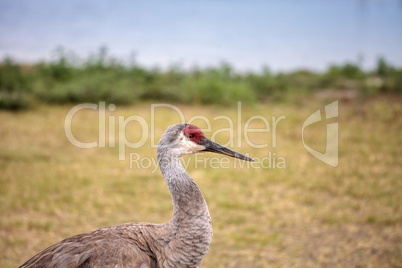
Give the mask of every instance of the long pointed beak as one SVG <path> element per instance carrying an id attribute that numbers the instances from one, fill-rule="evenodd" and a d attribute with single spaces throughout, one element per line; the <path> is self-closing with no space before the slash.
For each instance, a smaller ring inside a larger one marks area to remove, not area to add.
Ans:
<path id="1" fill-rule="evenodd" d="M 236 158 L 243 159 L 241 160 L 249 161 L 253 162 L 254 160 L 251 158 L 245 155 L 238 152 L 232 150 L 221 145 L 206 138 L 204 138 L 204 140 L 203 147 L 204 145 L 206 149 L 204 151 L 212 152 L 229 156 Z"/>

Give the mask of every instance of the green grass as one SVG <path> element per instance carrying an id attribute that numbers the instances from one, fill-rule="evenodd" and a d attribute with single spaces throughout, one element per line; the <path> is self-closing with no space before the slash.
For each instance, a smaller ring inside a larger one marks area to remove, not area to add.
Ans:
<path id="1" fill-rule="evenodd" d="M 271 103 L 252 106 L 243 105 L 242 124 L 253 115 L 262 115 L 272 122 L 271 116 L 287 115 L 287 119 L 278 124 L 277 148 L 272 148 L 271 133 L 254 134 L 249 137 L 256 143 L 269 142 L 269 148 L 255 150 L 242 141 L 242 148 L 233 148 L 254 157 L 264 157 L 271 151 L 286 159 L 286 169 L 239 168 L 219 169 L 195 167 L 193 157 L 187 170 L 199 186 L 207 201 L 211 213 L 214 233 L 210 251 L 204 259 L 202 267 L 402 267 L 402 164 L 402 110 L 400 97 L 357 100 L 339 103 L 339 167 L 333 168 L 315 159 L 303 148 L 301 140 L 301 126 L 309 115 L 329 102 L 314 100 L 301 102 L 296 105 Z M 0 267 L 16 267 L 42 249 L 67 237 L 106 226 L 129 222 L 151 222 L 162 223 L 169 220 L 172 214 L 170 195 L 159 171 L 153 173 L 148 169 L 130 169 L 128 158 L 124 161 L 118 161 L 118 148 L 79 149 L 68 142 L 64 132 L 64 119 L 72 105 L 60 106 L 43 106 L 24 112 L 0 111 Z M 226 107 L 178 105 L 187 118 L 201 114 L 211 120 L 213 131 L 226 126 L 222 121 L 213 121 L 213 116 L 228 115 L 237 125 L 237 110 L 235 105 Z M 82 140 L 92 141 L 98 138 L 98 111 L 82 110 L 73 120 L 74 134 Z M 121 108 L 107 114 L 112 116 L 137 114 L 150 121 L 150 102 Z M 156 117 L 156 139 L 160 138 L 167 126 L 178 122 L 178 115 L 167 109 Z M 308 144 L 321 151 L 325 142 L 324 124 L 319 124 L 309 130 Z M 127 153 L 135 152 L 143 156 L 156 157 L 156 149 L 149 148 L 149 141 L 139 149 L 127 149 Z M 141 129 L 134 123 L 127 128 L 127 136 L 132 141 L 138 140 Z M 217 142 L 227 142 L 228 132 L 216 136 Z M 261 127 L 263 123 L 255 121 L 253 127 Z M 215 156 L 206 153 L 198 159 Z M 193 123 L 205 127 L 200 119 Z M 230 159 L 229 166 L 233 167 L 234 160 Z"/>

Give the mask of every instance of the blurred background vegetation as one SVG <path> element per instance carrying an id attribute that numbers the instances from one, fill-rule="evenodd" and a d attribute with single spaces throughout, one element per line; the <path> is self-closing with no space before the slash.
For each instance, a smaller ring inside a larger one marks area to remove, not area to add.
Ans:
<path id="1" fill-rule="evenodd" d="M 352 96 L 374 96 L 380 94 L 402 94 L 402 67 L 393 66 L 383 58 L 378 58 L 376 66 L 373 70 L 363 70 L 358 63 L 352 62 L 329 66 L 323 73 L 304 69 L 287 72 L 273 73 L 267 67 L 258 72 L 238 72 L 228 63 L 224 62 L 216 67 L 183 69 L 178 64 L 164 70 L 156 67 L 152 68 L 147 68 L 137 64 L 134 60 L 128 63 L 108 54 L 107 48 L 101 47 L 98 52 L 85 58 L 78 57 L 75 53 L 60 47 L 55 50 L 54 59 L 46 62 L 42 61 L 35 64 L 27 65 L 21 64 L 9 57 L 3 59 L 0 64 L 0 109 L 15 110 L 31 108 L 40 103 L 57 104 L 106 101 L 121 105 L 126 105 L 145 100 L 156 100 L 187 104 L 215 104 L 228 105 L 239 100 L 249 104 L 270 100 L 281 101 L 297 100 L 304 96 L 314 93 L 324 93 L 330 90 L 343 91 L 342 98 L 348 98 Z"/>

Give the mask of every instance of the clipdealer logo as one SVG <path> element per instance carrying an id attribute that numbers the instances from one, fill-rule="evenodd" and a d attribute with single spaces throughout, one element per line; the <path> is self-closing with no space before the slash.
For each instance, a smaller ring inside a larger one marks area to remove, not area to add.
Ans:
<path id="1" fill-rule="evenodd" d="M 326 143 L 325 152 L 323 153 L 315 150 L 306 144 L 304 138 L 304 132 L 306 127 L 318 122 L 324 120 L 321 115 L 321 111 L 317 110 L 307 118 L 303 124 L 302 129 L 302 142 L 305 149 L 312 155 L 316 158 L 325 163 L 333 167 L 338 166 L 338 133 L 339 131 L 337 122 L 333 123 L 326 123 Z M 338 117 L 338 100 L 325 106 L 325 120 Z"/>
<path id="2" fill-rule="evenodd" d="M 150 104 L 150 120 L 146 120 L 143 116 L 136 114 L 128 116 L 109 114 L 115 111 L 116 107 L 113 103 L 106 106 L 105 102 L 99 102 L 99 104 L 85 103 L 72 107 L 66 115 L 64 124 L 65 134 L 70 143 L 79 148 L 87 149 L 91 148 L 118 147 L 119 160 L 126 160 L 126 148 L 135 149 L 145 146 L 157 148 L 157 138 L 155 134 L 155 126 L 156 110 L 163 113 L 168 109 L 172 112 L 177 114 L 180 122 L 186 122 L 191 124 L 195 121 L 203 121 L 206 126 L 202 131 L 209 134 L 213 141 L 219 133 L 227 133 L 228 139 L 224 146 L 241 148 L 244 141 L 250 148 L 261 149 L 276 148 L 278 143 L 278 127 L 286 120 L 286 115 L 266 117 L 261 115 L 254 115 L 243 122 L 241 102 L 238 102 L 236 119 L 226 115 L 219 115 L 212 118 L 208 118 L 202 115 L 196 115 L 190 118 L 186 118 L 184 113 L 179 107 L 169 104 Z M 321 161 L 333 167 L 338 166 L 338 123 L 326 123 L 326 148 L 324 153 L 319 152 L 308 145 L 305 140 L 305 128 L 320 121 L 338 117 L 338 100 L 325 106 L 325 116 L 321 115 L 320 109 L 311 114 L 304 122 L 301 129 L 302 143 L 307 152 Z M 97 111 L 98 115 L 98 139 L 90 142 L 83 142 L 74 136 L 72 128 L 73 117 L 80 111 L 85 109 Z M 259 158 L 255 156 L 251 168 L 286 168 L 286 158 L 269 150 L 267 155 Z M 129 152 L 130 168 L 136 167 L 156 169 L 156 159 L 150 159 L 135 152 Z M 201 161 L 196 154 L 195 165 L 203 161 L 213 167 L 217 165 L 221 168 L 227 167 L 225 158 L 204 157 Z M 140 138 L 133 142 L 126 138 L 126 129 L 129 124 L 137 124 Z M 254 133 L 266 133 L 268 140 L 251 141 L 249 134 Z M 212 126 L 215 122 L 221 126 L 227 125 L 229 127 L 221 127 L 212 132 Z M 251 128 L 253 120 L 259 122 L 259 128 Z"/>

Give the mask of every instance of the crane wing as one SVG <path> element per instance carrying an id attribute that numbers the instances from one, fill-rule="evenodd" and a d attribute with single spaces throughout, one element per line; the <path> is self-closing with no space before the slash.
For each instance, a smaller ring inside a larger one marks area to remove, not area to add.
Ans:
<path id="1" fill-rule="evenodd" d="M 20 268 L 37 267 L 66 267 L 64 268 L 77 267 L 156 267 L 156 259 L 151 251 L 139 247 L 137 241 L 124 234 L 127 232 L 127 226 L 124 228 L 117 228 L 120 226 L 114 226 L 97 230 L 93 232 L 73 236 L 51 246 L 37 254 L 23 264 Z"/>

